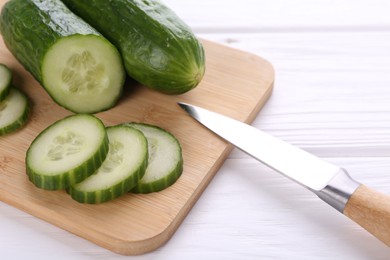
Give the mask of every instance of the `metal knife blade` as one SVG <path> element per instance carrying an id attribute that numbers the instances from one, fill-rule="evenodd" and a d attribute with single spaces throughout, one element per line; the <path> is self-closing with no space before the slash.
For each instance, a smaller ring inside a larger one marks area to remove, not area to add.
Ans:
<path id="1" fill-rule="evenodd" d="M 317 196 L 330 205 L 359 224 L 390 247 L 390 197 L 369 188 L 357 182 L 349 176 L 347 172 L 339 167 L 323 160 L 247 124 L 205 109 L 185 103 L 179 102 L 180 107 L 196 120 L 221 137 L 243 151 L 272 168 L 314 192 Z"/>
<path id="2" fill-rule="evenodd" d="M 178 103 L 188 114 L 212 131 L 241 150 L 289 178 L 313 190 L 319 191 L 325 187 L 329 182 L 341 170 L 340 167 L 324 161 L 313 155 L 268 134 L 249 125 L 233 119 L 199 107 L 183 103 Z"/>

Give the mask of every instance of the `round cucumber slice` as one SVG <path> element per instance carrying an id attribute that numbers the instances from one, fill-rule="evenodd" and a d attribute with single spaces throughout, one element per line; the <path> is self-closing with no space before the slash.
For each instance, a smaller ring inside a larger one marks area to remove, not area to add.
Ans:
<path id="1" fill-rule="evenodd" d="M 131 191 L 135 193 L 149 193 L 163 190 L 174 183 L 181 176 L 183 169 L 183 163 L 182 150 L 179 142 L 171 133 L 159 127 L 151 125 L 139 123 L 128 123 L 124 125 L 140 130 L 145 136 L 147 138 L 149 155 L 147 168 L 144 176 Z"/>
<path id="2" fill-rule="evenodd" d="M 11 87 L 12 78 L 12 74 L 8 67 L 6 65 L 2 64 L 0 64 L 0 102 L 4 100 L 8 95 Z"/>
<path id="3" fill-rule="evenodd" d="M 124 126 L 115 126 L 106 128 L 109 140 L 109 152 L 104 162 L 98 170 L 92 175 L 81 182 L 71 186 L 68 191 L 74 200 L 83 203 L 99 203 L 111 200 L 129 192 L 130 189 L 134 187 L 139 180 L 144 174 L 147 163 L 148 155 L 147 140 L 141 132 L 135 129 Z"/>
<path id="4" fill-rule="evenodd" d="M 83 35 L 78 34 L 61 38 L 49 49 L 44 58 L 42 65 L 43 84 L 51 97 L 60 105 L 76 113 L 96 113 L 113 107 L 121 95 L 125 77 L 123 66 L 119 53 L 113 45 L 101 36 L 92 34 L 88 35 Z"/>
<path id="5" fill-rule="evenodd" d="M 29 178 L 37 187 L 49 190 L 54 190 L 63 189 L 73 184 L 80 182 L 93 173 L 103 162 L 108 152 L 108 145 L 109 143 L 105 127 L 101 121 L 93 115 L 85 114 L 76 114 L 60 120 L 51 125 L 39 134 L 28 149 L 26 156 L 26 167 Z"/>
<path id="6" fill-rule="evenodd" d="M 26 95 L 16 88 L 12 87 L 9 93 L 5 99 L 0 102 L 0 136 L 10 133 L 22 127 L 26 122 L 28 118 L 30 109 L 29 101 Z"/>

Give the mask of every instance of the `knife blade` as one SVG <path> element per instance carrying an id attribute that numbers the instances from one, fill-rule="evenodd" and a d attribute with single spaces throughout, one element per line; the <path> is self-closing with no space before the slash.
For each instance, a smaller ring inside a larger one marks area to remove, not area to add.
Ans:
<path id="1" fill-rule="evenodd" d="M 193 118 L 207 128 L 219 136 L 239 149 L 283 175 L 312 191 L 321 199 L 337 210 L 356 222 L 388 246 L 390 246 L 390 196 L 383 194 L 365 186 L 356 181 L 343 169 L 338 166 L 325 161 L 299 148 L 285 142 L 245 123 L 239 121 L 206 109 L 182 102 L 178 102 L 179 106 Z"/>

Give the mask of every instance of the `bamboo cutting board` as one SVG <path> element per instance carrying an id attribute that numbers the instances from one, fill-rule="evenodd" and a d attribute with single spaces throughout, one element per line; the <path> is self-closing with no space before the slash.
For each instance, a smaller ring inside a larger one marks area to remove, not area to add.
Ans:
<path id="1" fill-rule="evenodd" d="M 116 200 L 98 205 L 86 205 L 74 202 L 65 191 L 46 191 L 37 188 L 29 182 L 25 172 L 24 160 L 26 151 L 33 139 L 47 126 L 71 113 L 55 104 L 33 78 L 14 58 L 5 47 L 1 38 L 0 49 L 0 62 L 10 67 L 14 73 L 14 85 L 24 90 L 31 99 L 33 107 L 29 122 L 23 129 L 0 138 L 0 200 L 119 254 L 130 255 L 140 254 L 156 249 L 165 243 L 173 234 L 213 177 L 229 153 L 232 147 L 196 123 L 180 109 L 176 102 L 181 101 L 198 105 L 249 123 L 253 120 L 271 93 L 274 79 L 274 74 L 272 65 L 260 57 L 203 40 L 206 53 L 206 74 L 200 85 L 195 89 L 183 95 L 169 96 L 152 91 L 130 80 L 126 83 L 124 95 L 116 107 L 108 111 L 97 114 L 107 126 L 132 121 L 154 124 L 167 129 L 178 138 L 183 148 L 184 166 L 183 174 L 174 185 L 161 192 L 143 195 L 128 194 Z"/>

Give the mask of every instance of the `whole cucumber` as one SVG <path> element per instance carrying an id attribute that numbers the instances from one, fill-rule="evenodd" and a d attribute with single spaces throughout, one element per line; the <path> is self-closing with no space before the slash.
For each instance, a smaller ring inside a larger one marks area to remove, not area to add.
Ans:
<path id="1" fill-rule="evenodd" d="M 120 96 L 126 75 L 119 51 L 105 37 L 87 23 L 73 13 L 59 0 L 10 0 L 3 7 L 0 18 L 0 30 L 7 47 L 19 61 L 41 84 L 53 99 L 60 105 L 74 112 L 81 113 L 95 113 L 112 107 Z"/>
<path id="2" fill-rule="evenodd" d="M 203 77 L 205 70 L 205 55 L 202 45 L 187 25 L 169 8 L 157 0 L 62 0 L 70 9 L 94 27 L 114 44 L 121 53 L 127 73 L 135 80 L 151 88 L 167 94 L 180 94 L 188 91 L 197 86 Z"/>

